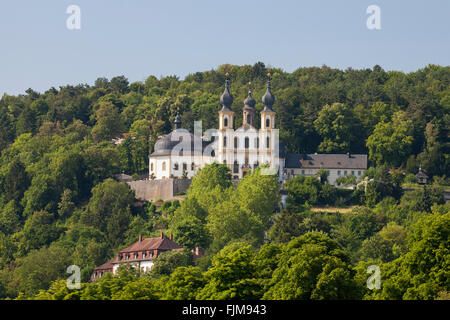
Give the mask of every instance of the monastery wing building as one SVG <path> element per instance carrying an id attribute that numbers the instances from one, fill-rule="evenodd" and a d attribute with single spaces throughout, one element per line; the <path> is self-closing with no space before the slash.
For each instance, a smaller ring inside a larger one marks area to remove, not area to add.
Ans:
<path id="1" fill-rule="evenodd" d="M 158 179 L 179 178 L 183 177 L 192 178 L 197 170 L 215 161 L 227 165 L 230 169 L 234 180 L 242 179 L 248 172 L 260 165 L 265 164 L 269 166 L 272 173 L 277 175 L 280 182 L 291 178 L 297 175 L 315 175 L 319 169 L 325 169 L 329 171 L 328 180 L 332 185 L 339 176 L 352 175 L 360 177 L 367 168 L 367 155 L 339 154 L 295 154 L 287 153 L 286 148 L 278 139 L 278 130 L 275 126 L 276 113 L 272 108 L 275 102 L 275 98 L 271 91 L 271 78 L 269 72 L 266 91 L 262 98 L 264 107 L 260 114 L 260 125 L 257 129 L 256 118 L 255 100 L 250 89 L 243 105 L 243 125 L 234 131 L 234 111 L 232 111 L 233 97 L 230 91 L 228 75 L 225 84 L 225 89 L 220 98 L 221 108 L 218 113 L 219 119 L 219 129 L 209 138 L 201 134 L 193 134 L 182 128 L 181 118 L 178 113 L 174 120 L 174 129 L 171 133 L 159 137 L 154 146 L 154 151 L 149 157 L 149 179 Z"/>

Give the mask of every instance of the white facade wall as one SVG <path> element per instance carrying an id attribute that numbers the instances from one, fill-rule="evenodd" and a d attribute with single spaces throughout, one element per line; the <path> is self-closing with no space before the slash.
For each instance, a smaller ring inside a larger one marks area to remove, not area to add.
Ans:
<path id="1" fill-rule="evenodd" d="M 151 260 L 147 260 L 143 261 L 138 261 L 132 262 L 134 261 L 129 262 L 130 265 L 135 268 L 140 268 L 141 270 L 142 271 L 147 272 L 145 271 L 150 271 L 154 264 L 155 263 Z M 113 267 L 113 274 L 117 274 L 117 271 L 120 265 L 124 263 L 126 263 L 126 261 L 125 261 L 121 263 L 115 263 Z"/>
<path id="2" fill-rule="evenodd" d="M 230 167 L 233 178 L 234 177 L 242 178 L 246 169 L 242 169 L 243 164 L 251 169 L 264 164 L 268 164 L 275 168 L 275 170 L 279 170 L 281 178 L 281 173 L 284 167 L 284 163 L 277 157 L 272 157 L 273 149 L 273 142 L 276 138 L 270 130 L 258 130 L 253 128 L 246 130 L 241 128 L 235 131 L 233 130 L 223 130 L 219 131 L 219 146 L 216 161 L 220 163 L 225 163 Z M 236 160 L 239 167 L 238 173 L 235 171 L 234 164 Z M 269 144 L 267 148 L 267 137 L 269 137 Z M 237 147 L 235 147 L 235 138 L 237 143 Z M 248 143 L 246 148 L 246 138 Z M 280 150 L 276 150 L 277 154 Z M 226 139 L 226 146 L 225 143 L 225 137 Z"/>
<path id="3" fill-rule="evenodd" d="M 357 179 L 362 177 L 364 173 L 365 169 L 343 169 L 339 168 L 339 169 L 334 168 L 330 169 L 326 168 L 322 168 L 329 171 L 328 182 L 332 185 L 334 185 L 337 178 L 348 175 L 354 175 Z M 314 175 L 321 169 L 297 168 L 285 168 L 290 177 L 299 175 L 310 176 Z"/>
<path id="4" fill-rule="evenodd" d="M 153 261 L 142 261 L 141 260 L 140 265 L 141 270 L 145 272 L 150 271 L 154 264 Z"/>
<path id="5" fill-rule="evenodd" d="M 150 176 L 154 173 L 155 179 L 166 179 L 170 177 L 170 167 L 171 165 L 170 156 L 157 156 L 155 157 L 150 157 L 149 166 L 150 164 Z"/>
<path id="6" fill-rule="evenodd" d="M 191 178 L 195 175 L 196 171 L 212 161 L 211 157 L 204 157 L 201 155 L 196 155 L 192 156 L 171 156 L 171 163 L 172 165 L 170 169 L 170 173 L 176 178 L 181 178 L 183 174 L 184 166 L 187 173 L 187 178 Z"/>

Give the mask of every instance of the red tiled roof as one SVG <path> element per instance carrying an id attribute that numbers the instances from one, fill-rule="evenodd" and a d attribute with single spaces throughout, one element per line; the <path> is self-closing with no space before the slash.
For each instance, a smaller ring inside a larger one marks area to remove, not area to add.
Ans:
<path id="1" fill-rule="evenodd" d="M 182 249 L 182 247 L 173 241 L 163 235 L 162 237 L 146 238 L 136 242 L 123 250 L 119 251 L 119 253 L 126 253 L 138 251 L 149 250 L 171 250 Z"/>
<path id="2" fill-rule="evenodd" d="M 117 258 L 114 258 L 109 261 L 95 268 L 94 270 L 101 270 L 112 269 L 113 267 L 113 261 Z"/>

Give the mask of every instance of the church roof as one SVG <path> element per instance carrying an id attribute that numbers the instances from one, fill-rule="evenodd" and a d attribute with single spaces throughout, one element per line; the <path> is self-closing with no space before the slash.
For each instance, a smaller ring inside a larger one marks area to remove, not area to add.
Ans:
<path id="1" fill-rule="evenodd" d="M 193 133 L 188 133 L 186 136 L 176 130 L 175 130 L 170 133 L 162 136 L 157 140 L 154 146 L 154 151 L 150 156 L 162 156 L 171 155 L 172 151 L 179 143 L 183 141 L 183 138 L 189 136 L 191 143 L 191 152 L 193 153 L 195 145 L 194 143 L 195 139 L 200 139 L 192 134 Z M 207 141 L 201 140 L 202 149 L 202 153 L 206 147 L 211 143 L 211 141 Z M 186 153 L 188 151 L 182 150 Z M 173 136 L 176 132 L 177 135 Z"/>
<path id="2" fill-rule="evenodd" d="M 253 131 L 257 132 L 257 129 L 251 125 L 249 124 L 243 124 L 242 126 L 235 130 L 237 131 L 235 132 L 240 131 L 245 131 L 243 132 L 249 131 Z"/>
<path id="3" fill-rule="evenodd" d="M 361 154 L 287 154 L 285 164 L 286 168 L 311 168 L 317 169 L 322 168 L 345 169 L 367 169 L 367 155 Z"/>

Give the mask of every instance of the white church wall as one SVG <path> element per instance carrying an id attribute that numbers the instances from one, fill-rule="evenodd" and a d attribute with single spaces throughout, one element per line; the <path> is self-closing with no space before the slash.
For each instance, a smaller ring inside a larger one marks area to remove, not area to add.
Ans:
<path id="1" fill-rule="evenodd" d="M 154 163 L 154 170 L 155 168 L 154 174 L 156 179 L 166 179 L 170 177 L 170 157 L 168 156 L 160 156 L 153 158 L 150 163 Z"/>

